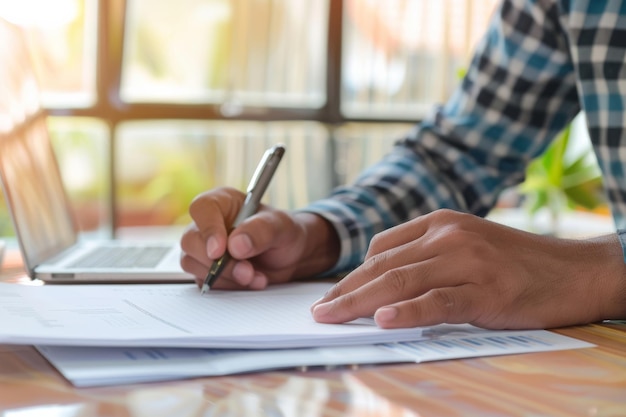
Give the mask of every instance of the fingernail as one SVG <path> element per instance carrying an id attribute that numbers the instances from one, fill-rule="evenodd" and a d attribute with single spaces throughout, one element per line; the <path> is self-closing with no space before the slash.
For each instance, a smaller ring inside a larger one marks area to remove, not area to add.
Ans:
<path id="1" fill-rule="evenodd" d="M 260 290 L 265 288 L 266 286 L 267 288 L 268 281 L 266 276 L 260 273 L 256 272 L 249 286 L 249 288 L 256 290 Z"/>
<path id="2" fill-rule="evenodd" d="M 313 312 L 314 316 L 318 317 L 322 317 L 327 315 L 331 311 L 332 307 L 332 302 L 326 302 L 328 303 L 323 303 L 318 305 L 313 308 Z"/>
<path id="3" fill-rule="evenodd" d="M 375 314 L 374 318 L 377 323 L 382 322 L 389 322 L 393 320 L 397 317 L 398 313 L 398 309 L 394 307 L 385 307 L 378 309 L 375 313 Z"/>
<path id="4" fill-rule="evenodd" d="M 220 256 L 216 252 L 218 248 L 218 244 L 217 239 L 213 237 L 209 237 L 207 240 L 206 244 L 206 248 L 207 254 L 210 258 L 215 259 L 219 257 Z"/>
<path id="5" fill-rule="evenodd" d="M 248 235 L 243 234 L 234 237 L 230 243 L 231 252 L 235 252 L 238 257 L 245 257 L 252 249 L 252 243 Z"/>
<path id="6" fill-rule="evenodd" d="M 310 305 L 310 309 L 309 309 L 311 314 L 313 314 L 314 311 L 317 306 L 324 298 L 325 297 L 321 297 Z"/>

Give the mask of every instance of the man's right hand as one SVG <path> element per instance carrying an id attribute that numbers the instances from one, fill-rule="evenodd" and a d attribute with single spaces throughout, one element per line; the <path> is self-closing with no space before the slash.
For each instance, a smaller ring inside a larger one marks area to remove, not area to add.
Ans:
<path id="1" fill-rule="evenodd" d="M 216 289 L 263 289 L 269 284 L 286 282 L 293 279 L 313 276 L 333 266 L 339 254 L 338 238 L 331 225 L 319 216 L 311 213 L 293 213 L 261 205 L 256 213 L 244 221 L 234 230 L 229 231 L 245 199 L 245 194 L 232 188 L 219 188 L 198 195 L 191 204 L 189 211 L 193 221 L 188 227 L 181 238 L 181 265 L 184 270 L 194 275 L 200 287 L 213 261 L 220 258 L 227 249 L 233 258 L 215 284 Z"/>

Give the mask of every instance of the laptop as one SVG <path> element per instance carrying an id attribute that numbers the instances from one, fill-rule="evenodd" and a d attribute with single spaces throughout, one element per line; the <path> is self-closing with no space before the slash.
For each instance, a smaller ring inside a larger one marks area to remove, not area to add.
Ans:
<path id="1" fill-rule="evenodd" d="M 178 242 L 171 241 L 83 240 L 79 240 L 79 232 L 60 173 L 53 149 L 50 142 L 44 112 L 39 112 L 29 121 L 27 127 L 11 134 L 0 136 L 0 175 L 6 203 L 9 209 L 22 255 L 30 277 L 53 282 L 153 282 L 157 281 L 172 282 L 180 281 L 193 282 L 193 276 L 184 272 L 179 264 L 180 250 Z"/>
<path id="2" fill-rule="evenodd" d="M 30 278 L 57 283 L 86 283 L 193 282 L 193 275 L 184 272 L 180 266 L 180 247 L 177 241 L 167 241 L 87 240 L 80 238 L 78 224 L 72 211 L 46 125 L 46 113 L 39 105 L 38 91 L 24 40 L 19 30 L 0 19 L 0 85 L 4 86 L 0 94 L 0 180 L 24 262 Z"/>

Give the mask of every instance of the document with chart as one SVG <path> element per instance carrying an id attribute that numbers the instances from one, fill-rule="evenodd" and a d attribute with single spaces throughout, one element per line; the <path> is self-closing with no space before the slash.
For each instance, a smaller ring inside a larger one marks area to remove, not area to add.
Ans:
<path id="1" fill-rule="evenodd" d="M 339 366 L 356 366 L 397 363 L 415 363 L 442 360 L 560 350 L 590 347 L 595 345 L 544 330 L 502 332 L 484 330 L 468 325 L 442 325 L 424 329 L 424 338 L 418 341 L 382 344 L 280 349 L 219 349 L 114 347 L 110 348 L 87 347 L 37 346 L 38 350 L 67 379 L 77 387 L 99 386 L 172 380 L 291 368 L 316 367 L 333 368 Z"/>
<path id="2" fill-rule="evenodd" d="M 337 366 L 426 361 L 589 347 L 591 344 L 544 330 L 503 332 L 480 329 L 470 325 L 444 325 L 421 328 L 397 329 L 379 329 L 370 317 L 343 324 L 320 324 L 312 319 L 309 307 L 331 287 L 329 283 L 296 283 L 272 286 L 262 291 L 212 291 L 202 297 L 194 284 L 85 285 L 33 286 L 0 283 L 0 343 L 25 344 L 33 345 L 75 386 L 92 386 L 176 379 L 308 366 Z"/>

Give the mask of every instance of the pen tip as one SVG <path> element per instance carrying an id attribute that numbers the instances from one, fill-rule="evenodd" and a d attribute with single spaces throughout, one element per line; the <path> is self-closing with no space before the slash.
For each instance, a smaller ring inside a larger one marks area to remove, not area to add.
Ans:
<path id="1" fill-rule="evenodd" d="M 207 291 L 208 293 L 209 288 L 208 285 L 204 284 L 202 287 L 201 291 L 201 295 L 204 295 Z"/>

